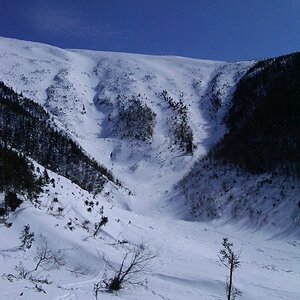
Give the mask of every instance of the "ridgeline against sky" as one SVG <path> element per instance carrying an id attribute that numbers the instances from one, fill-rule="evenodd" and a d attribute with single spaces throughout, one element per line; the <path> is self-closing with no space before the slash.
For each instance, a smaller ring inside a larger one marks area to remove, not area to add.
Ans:
<path id="1" fill-rule="evenodd" d="M 300 0 L 219 0 L 215 1 L 207 0 L 153 0 L 149 1 L 133 0 L 91 0 L 87 1 L 79 0 L 46 0 L 42 1 L 34 0 L 23 1 L 15 0 L 0 0 L 0 35 L 3 36 L 46 43 L 65 48 L 79 48 L 95 50 L 172 55 L 221 60 L 244 60 L 271 57 L 300 50 Z"/>

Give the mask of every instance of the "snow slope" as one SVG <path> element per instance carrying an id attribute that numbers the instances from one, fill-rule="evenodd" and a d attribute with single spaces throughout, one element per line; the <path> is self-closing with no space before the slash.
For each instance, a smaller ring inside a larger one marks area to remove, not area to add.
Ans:
<path id="1" fill-rule="evenodd" d="M 241 250 L 241 266 L 234 275 L 235 285 L 243 293 L 241 299 L 299 299 L 300 257 L 300 239 L 292 230 L 280 235 L 266 228 L 259 230 L 244 222 L 232 222 L 231 218 L 202 222 L 182 221 L 190 218 L 190 210 L 181 191 L 173 188 L 210 146 L 222 136 L 224 129 L 220 121 L 228 106 L 237 81 L 254 62 L 216 62 L 176 57 L 166 57 L 74 50 L 65 50 L 42 44 L 0 38 L 0 80 L 41 104 L 52 114 L 56 124 L 70 134 L 85 150 L 113 172 L 123 183 L 125 189 L 118 189 L 108 184 L 101 195 L 92 196 L 68 180 L 49 171 L 50 177 L 55 178 L 55 186 L 47 185 L 40 197 L 40 205 L 35 205 L 27 201 L 8 219 L 14 224 L 8 228 L 0 223 L 0 254 L 1 260 L 0 299 L 93 299 L 93 284 L 102 279 L 106 268 L 102 254 L 114 265 L 120 264 L 126 248 L 144 241 L 157 256 L 153 261 L 153 266 L 145 275 L 144 285 L 134 289 L 128 288 L 116 294 L 100 293 L 98 299 L 162 299 L 167 300 L 224 299 L 227 270 L 219 261 L 218 254 L 221 249 L 222 238 L 228 236 L 236 251 Z M 109 119 L 117 118 L 120 107 L 127 105 L 132 96 L 137 97 L 157 115 L 152 139 L 147 141 L 122 138 Z M 18 275 L 15 268 L 21 261 L 27 269 L 33 268 L 36 249 L 43 244 L 42 234 L 47 240 L 50 249 L 63 251 L 66 263 L 60 270 L 40 270 L 39 276 L 50 275 L 51 285 L 41 284 L 43 291 L 39 292 L 29 280 L 13 278 Z M 174 142 L 171 132 L 173 119 L 177 116 L 160 95 L 164 90 L 177 103 L 183 101 L 187 108 L 188 124 L 193 132 L 195 148 L 193 156 L 184 154 Z M 34 232 L 36 239 L 31 249 L 25 252 L 18 249 L 20 232 L 27 223 Z M 93 237 L 94 224 L 100 219 L 99 210 L 102 205 L 109 221 L 97 237 Z M 79 265 L 86 275 L 73 274 Z M 196 189 L 194 185 L 189 192 L 194 195 Z M 221 182 L 217 182 L 219 191 L 223 188 Z"/>
<path id="2" fill-rule="evenodd" d="M 272 237 L 267 232 L 247 230 L 229 224 L 221 226 L 217 223 L 201 223 L 142 216 L 112 204 L 115 197 L 121 197 L 112 187 L 106 186 L 105 196 L 93 197 L 69 181 L 49 171 L 50 177 L 55 179 L 55 188 L 50 184 L 44 188 L 44 194 L 40 196 L 41 204 L 36 208 L 30 202 L 23 205 L 8 220 L 14 224 L 9 228 L 0 226 L 1 260 L 0 299 L 40 299 L 94 299 L 92 285 L 103 278 L 106 267 L 102 259 L 102 254 L 114 265 L 120 264 L 126 247 L 143 242 L 147 244 L 152 252 L 159 255 L 152 261 L 152 267 L 146 274 L 142 274 L 143 286 L 127 288 L 117 294 L 111 294 L 104 291 L 100 293 L 98 299 L 170 299 L 175 300 L 190 299 L 225 299 L 225 280 L 228 270 L 219 262 L 218 255 L 223 237 L 228 236 L 236 251 L 240 251 L 241 266 L 234 274 L 234 284 L 243 294 L 241 299 L 287 299 L 294 300 L 299 298 L 300 256 L 300 242 L 292 237 Z M 15 278 L 18 274 L 16 267 L 21 263 L 27 269 L 33 269 L 36 263 L 34 259 L 37 248 L 44 244 L 41 235 L 46 239 L 49 249 L 62 251 L 66 264 L 59 270 L 38 270 L 37 275 L 42 277 L 49 276 L 50 284 L 36 284 L 45 291 L 39 293 L 34 284 L 28 280 Z M 22 229 L 25 224 L 30 224 L 30 228 L 35 234 L 35 240 L 31 249 L 25 252 L 18 249 L 20 245 L 19 237 Z M 99 206 L 104 206 L 104 215 L 108 217 L 108 223 L 100 232 L 98 236 L 93 237 L 93 224 L 99 220 Z M 92 201 L 96 204 L 90 213 L 86 201 Z M 59 215 L 57 207 L 63 207 L 63 212 Z M 74 273 L 77 269 L 85 275 Z M 52 202 L 55 197 L 58 202 Z M 120 242 L 127 241 L 126 245 Z"/>
<path id="3" fill-rule="evenodd" d="M 245 62 L 229 63 L 191 59 L 179 57 L 155 56 L 75 50 L 64 50 L 46 45 L 9 39 L 0 38 L 0 68 L 1 80 L 15 89 L 41 104 L 53 115 L 58 124 L 74 137 L 86 150 L 102 164 L 110 168 L 135 195 L 129 204 L 131 210 L 148 215 L 155 215 L 162 210 L 162 199 L 172 187 L 189 169 L 198 157 L 204 154 L 212 143 L 219 139 L 224 132 L 220 122 L 236 83 L 253 62 Z M 119 138 L 109 128 L 109 117 L 117 114 L 119 105 L 125 105 L 131 97 L 141 94 L 141 100 L 157 115 L 152 142 L 133 141 Z M 187 108 L 188 123 L 194 135 L 194 143 L 197 147 L 193 156 L 183 155 L 174 144 L 170 131 L 174 114 L 159 94 L 166 90 L 176 103 L 182 100 Z M 217 96 L 220 100 L 220 105 L 214 108 L 213 101 Z M 185 217 L 183 211 L 180 217 Z"/>

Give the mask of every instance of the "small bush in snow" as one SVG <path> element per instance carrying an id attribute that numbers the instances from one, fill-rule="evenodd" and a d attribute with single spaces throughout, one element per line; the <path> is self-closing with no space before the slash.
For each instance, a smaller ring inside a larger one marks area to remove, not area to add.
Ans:
<path id="1" fill-rule="evenodd" d="M 34 237 L 34 232 L 30 232 L 30 225 L 28 224 L 29 225 L 25 225 L 24 228 L 21 232 L 21 234 L 19 238 L 21 242 L 20 249 L 24 251 L 25 251 L 31 248 L 32 246 L 33 241 L 35 240 Z"/>
<path id="2" fill-rule="evenodd" d="M 145 244 L 141 244 L 134 247 L 128 248 L 123 257 L 120 265 L 116 266 L 111 263 L 107 258 L 103 257 L 104 262 L 105 262 L 108 269 L 106 270 L 109 274 L 109 277 L 104 279 L 103 282 L 106 288 L 110 291 L 117 291 L 126 287 L 131 286 L 142 285 L 143 281 L 143 275 L 150 270 L 151 266 L 151 262 L 157 255 L 152 253 L 149 249 Z"/>

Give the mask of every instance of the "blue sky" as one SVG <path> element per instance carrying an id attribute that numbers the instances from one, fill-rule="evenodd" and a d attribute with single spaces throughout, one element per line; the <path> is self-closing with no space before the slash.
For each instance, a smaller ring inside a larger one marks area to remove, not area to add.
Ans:
<path id="1" fill-rule="evenodd" d="M 185 56 L 207 59 L 227 60 L 231 61 L 270 57 L 300 51 L 300 0 L 127 0 L 0 0 L 0 35 L 3 36 L 47 43 L 64 48 L 76 48 L 97 50 Z"/>

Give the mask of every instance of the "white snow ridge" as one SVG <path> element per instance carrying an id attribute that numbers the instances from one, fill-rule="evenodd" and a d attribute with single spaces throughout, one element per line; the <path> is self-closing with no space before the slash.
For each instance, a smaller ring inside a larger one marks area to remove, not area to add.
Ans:
<path id="1" fill-rule="evenodd" d="M 300 257 L 299 212 L 294 209 L 299 201 L 299 182 L 286 183 L 282 177 L 271 178 L 270 174 L 250 175 L 240 170 L 201 160 L 208 152 L 211 146 L 221 139 L 226 129 L 222 120 L 229 107 L 237 83 L 255 62 L 220 62 L 168 56 L 153 56 L 80 50 L 66 50 L 47 45 L 4 38 L 0 38 L 0 81 L 43 106 L 50 114 L 59 130 L 68 135 L 85 150 L 88 155 L 109 169 L 120 182 L 121 187 L 108 181 L 101 193 L 93 194 L 82 189 L 68 179 L 48 170 L 51 182 L 45 185 L 36 202 L 24 199 L 22 205 L 0 222 L 0 299 L 52 299 L 59 300 L 110 299 L 207 300 L 226 299 L 226 283 L 228 272 L 219 258 L 223 238 L 228 237 L 236 253 L 240 252 L 240 267 L 233 273 L 233 285 L 242 293 L 237 299 L 253 300 L 300 299 Z M 111 266 L 119 270 L 125 254 L 142 244 L 154 257 L 139 276 L 139 284 L 126 284 L 117 292 L 108 292 L 103 281 L 108 281 L 113 272 Z M 26 224 L 34 234 L 31 248 L 20 250 L 20 236 Z M 41 251 L 46 247 L 50 256 L 62 257 L 61 264 L 42 264 L 37 267 Z M 286 184 L 282 197 L 282 202 L 275 204 L 281 191 L 279 187 Z M 45 168 L 33 160 L 36 172 L 42 173 Z M 95 232 L 104 215 L 109 220 Z M 5 194 L 0 193 L 0 208 Z M 265 201 L 266 194 L 271 196 Z"/>

